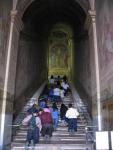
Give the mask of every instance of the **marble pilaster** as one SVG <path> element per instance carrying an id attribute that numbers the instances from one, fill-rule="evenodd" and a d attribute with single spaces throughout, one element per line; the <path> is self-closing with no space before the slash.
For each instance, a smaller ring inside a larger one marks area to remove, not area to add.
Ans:
<path id="1" fill-rule="evenodd" d="M 91 94 L 94 95 L 96 95 L 96 99 L 97 109 L 97 114 L 93 114 L 94 116 L 92 117 L 96 119 L 94 119 L 95 121 L 93 122 L 97 122 L 98 126 L 98 130 L 102 130 L 102 123 L 101 116 L 102 118 L 101 109 L 100 93 L 100 81 L 99 66 L 99 62 L 98 49 L 97 40 L 96 25 L 96 14 L 95 10 L 89 10 L 85 25 L 85 27 L 88 31 L 90 42 L 90 47 L 91 53 L 95 56 L 93 56 L 92 71 L 93 69 L 92 78 L 92 91 L 95 91 Z M 94 86 L 94 82 L 95 80 L 95 84 Z"/>
<path id="2" fill-rule="evenodd" d="M 19 34 L 22 27 L 22 25 L 21 18 L 20 20 L 17 16 L 17 12 L 16 10 L 12 10 L 11 13 L 11 20 L 9 24 L 9 34 L 7 42 L 6 51 L 7 52 L 6 57 L 5 74 L 4 83 L 4 87 L 1 93 L 1 97 L 0 104 L 1 108 L 0 119 L 1 120 L 0 125 L 0 149 L 2 149 L 6 150 L 10 149 L 11 139 L 12 125 L 13 107 L 13 98 L 15 85 L 16 69 L 17 58 L 18 50 L 18 44 Z"/>

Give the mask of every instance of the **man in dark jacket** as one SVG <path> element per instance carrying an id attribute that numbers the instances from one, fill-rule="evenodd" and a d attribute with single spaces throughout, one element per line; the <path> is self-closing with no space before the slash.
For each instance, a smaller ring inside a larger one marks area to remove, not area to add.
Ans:
<path id="1" fill-rule="evenodd" d="M 65 116 L 68 109 L 66 105 L 62 103 L 60 109 L 60 114 L 62 125 L 66 125 L 66 122 L 68 122 L 68 120 Z"/>

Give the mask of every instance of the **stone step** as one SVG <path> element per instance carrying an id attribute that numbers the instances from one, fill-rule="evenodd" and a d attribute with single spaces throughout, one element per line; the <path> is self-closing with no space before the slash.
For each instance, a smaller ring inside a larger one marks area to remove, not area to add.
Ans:
<path id="1" fill-rule="evenodd" d="M 76 137 L 74 136 L 69 136 L 71 137 L 67 136 L 69 137 L 52 137 L 51 139 L 51 143 L 59 143 L 57 144 L 62 143 L 85 143 L 85 136 L 84 138 L 82 137 L 77 138 L 79 137 L 74 138 Z M 17 137 L 16 139 L 16 136 L 13 143 L 25 143 L 26 141 L 26 137 L 24 138 L 25 137 L 19 138 Z M 41 137 L 39 143 L 43 143 L 42 142 L 44 143 L 44 141 L 43 137 Z"/>
<path id="2" fill-rule="evenodd" d="M 59 130 L 60 134 L 62 132 L 67 132 L 68 129 L 61 127 L 63 128 L 57 128 L 57 133 Z M 80 132 L 84 132 L 85 130 L 84 128 L 84 130 L 80 128 L 78 128 L 77 131 Z M 27 131 L 27 127 L 26 129 L 24 128 L 20 130 L 23 131 Z"/>
<path id="3" fill-rule="evenodd" d="M 49 144 L 36 144 L 35 149 L 36 150 L 85 150 L 87 148 L 90 150 L 91 150 L 91 145 L 89 144 L 90 145 L 82 144 L 53 144 L 55 145 Z M 24 150 L 25 149 L 25 145 L 21 145 L 21 142 L 19 146 L 19 143 L 18 146 L 14 146 L 14 147 L 10 149 L 12 150 Z"/>
<path id="4" fill-rule="evenodd" d="M 55 137 L 69 137 L 69 132 L 64 132 L 62 133 L 58 132 L 54 132 L 53 135 Z M 19 137 L 18 138 L 20 137 L 21 138 L 26 136 L 27 134 L 27 132 L 19 132 L 15 137 L 15 138 Z M 76 138 L 81 137 L 85 137 L 85 133 L 76 133 L 78 132 L 74 133 L 74 136 L 75 138 L 78 137 Z"/>
<path id="5" fill-rule="evenodd" d="M 85 134 L 77 135 L 69 135 L 69 132 L 68 134 L 62 135 L 58 136 L 60 135 L 54 135 L 51 137 L 51 141 L 66 141 L 64 140 L 68 141 L 66 140 L 72 141 L 70 140 L 77 141 L 84 141 L 86 137 Z M 19 141 L 24 142 L 26 139 L 26 135 L 28 134 L 24 133 L 25 134 L 21 134 L 15 137 L 14 136 L 13 143 L 18 141 L 19 143 Z M 41 135 L 40 138 L 41 142 L 43 139 L 43 138 Z"/>
<path id="6" fill-rule="evenodd" d="M 64 135 L 65 136 L 70 134 L 67 132 L 61 132 L 63 133 L 59 132 L 53 132 L 53 136 L 63 136 Z M 18 132 L 16 136 L 21 136 L 22 134 L 22 136 L 27 134 L 27 131 L 22 131 Z M 75 136 L 85 136 L 85 133 L 83 132 L 77 132 L 76 131 Z"/>
<path id="7" fill-rule="evenodd" d="M 63 138 L 65 139 L 61 138 L 63 139 L 52 138 L 50 142 L 50 144 L 68 144 L 66 145 L 71 144 L 86 144 L 85 139 L 76 139 L 76 141 L 73 137 L 71 138 L 65 138 L 67 139 Z M 17 139 L 16 141 L 12 142 L 12 147 L 15 146 L 20 146 L 25 145 L 26 141 L 26 139 L 21 139 L 23 140 L 18 139 L 20 140 Z M 45 143 L 43 138 L 41 139 L 40 139 L 38 144 L 44 144 Z"/>
<path id="8" fill-rule="evenodd" d="M 91 150 L 91 145 L 86 145 L 86 141 L 85 143 L 86 138 L 85 131 L 85 127 L 87 124 L 86 118 L 85 118 L 83 113 L 80 113 L 79 118 L 78 116 L 77 127 L 77 133 L 76 131 L 74 135 L 69 135 L 68 128 L 66 125 L 62 125 L 60 117 L 59 118 L 59 122 L 57 130 L 53 132 L 53 137 L 52 135 L 50 144 L 44 144 L 44 139 L 41 135 L 40 138 L 39 143 L 35 145 L 35 150 L 86 150 L 84 149 L 89 148 L 89 150 Z M 27 132 L 27 128 L 24 126 L 20 126 L 18 131 L 17 131 L 16 135 L 13 139 L 12 146 L 11 150 L 20 150 L 25 149 L 25 145 Z M 30 101 L 23 109 L 23 110 L 18 117 L 16 121 L 17 124 L 21 122 L 26 114 L 26 112 L 31 106 L 32 103 L 33 105 L 33 101 Z M 73 98 L 71 93 L 69 93 L 63 100 L 63 102 L 67 107 L 69 103 L 75 104 L 73 102 Z M 60 112 L 60 108 L 61 104 L 58 104 L 57 106 Z M 50 102 L 49 105 L 51 106 Z M 30 150 L 30 148 L 28 149 Z"/>
<path id="9" fill-rule="evenodd" d="M 60 132 L 56 132 L 58 133 L 53 133 L 53 137 L 59 137 L 60 138 L 65 137 L 69 137 L 69 132 L 65 132 L 60 134 Z M 25 132 L 20 132 L 13 138 L 24 137 L 25 138 L 27 134 L 27 132 L 23 131 Z M 80 137 L 78 138 L 83 137 L 84 139 L 85 135 L 85 132 L 81 133 L 77 133 L 79 134 L 75 133 L 74 138 L 77 138 Z"/>
<path id="10" fill-rule="evenodd" d="M 83 124 L 80 122 L 78 122 L 77 126 L 78 130 L 80 127 L 80 129 L 83 128 L 84 129 L 86 125 L 85 123 Z M 66 125 L 62 125 L 62 122 L 60 122 L 59 121 L 58 128 L 56 129 L 63 128 L 67 129 L 67 126 Z M 28 128 L 24 126 L 20 126 L 19 129 L 22 130 L 26 129 Z"/>

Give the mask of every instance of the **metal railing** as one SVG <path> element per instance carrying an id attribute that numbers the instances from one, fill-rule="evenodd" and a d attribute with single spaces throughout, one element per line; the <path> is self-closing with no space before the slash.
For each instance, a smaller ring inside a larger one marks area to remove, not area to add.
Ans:
<path id="1" fill-rule="evenodd" d="M 85 127 L 86 135 L 86 145 L 91 144 L 92 146 L 91 145 L 91 150 L 96 150 L 96 144 L 95 133 L 98 129 L 98 126 L 87 126 Z"/>
<path id="2" fill-rule="evenodd" d="M 10 125 L 7 125 L 12 127 L 12 141 L 17 132 L 20 128 L 21 124 L 14 124 Z"/>

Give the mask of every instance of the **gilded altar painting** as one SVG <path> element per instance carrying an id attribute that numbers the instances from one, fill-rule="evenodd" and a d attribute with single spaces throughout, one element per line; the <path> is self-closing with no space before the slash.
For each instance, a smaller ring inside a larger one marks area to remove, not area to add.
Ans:
<path id="1" fill-rule="evenodd" d="M 49 51 L 49 73 L 51 74 L 55 74 L 60 75 L 67 74 L 68 64 L 68 50 L 66 46 L 67 45 L 61 44 L 56 44 L 52 46 Z"/>

